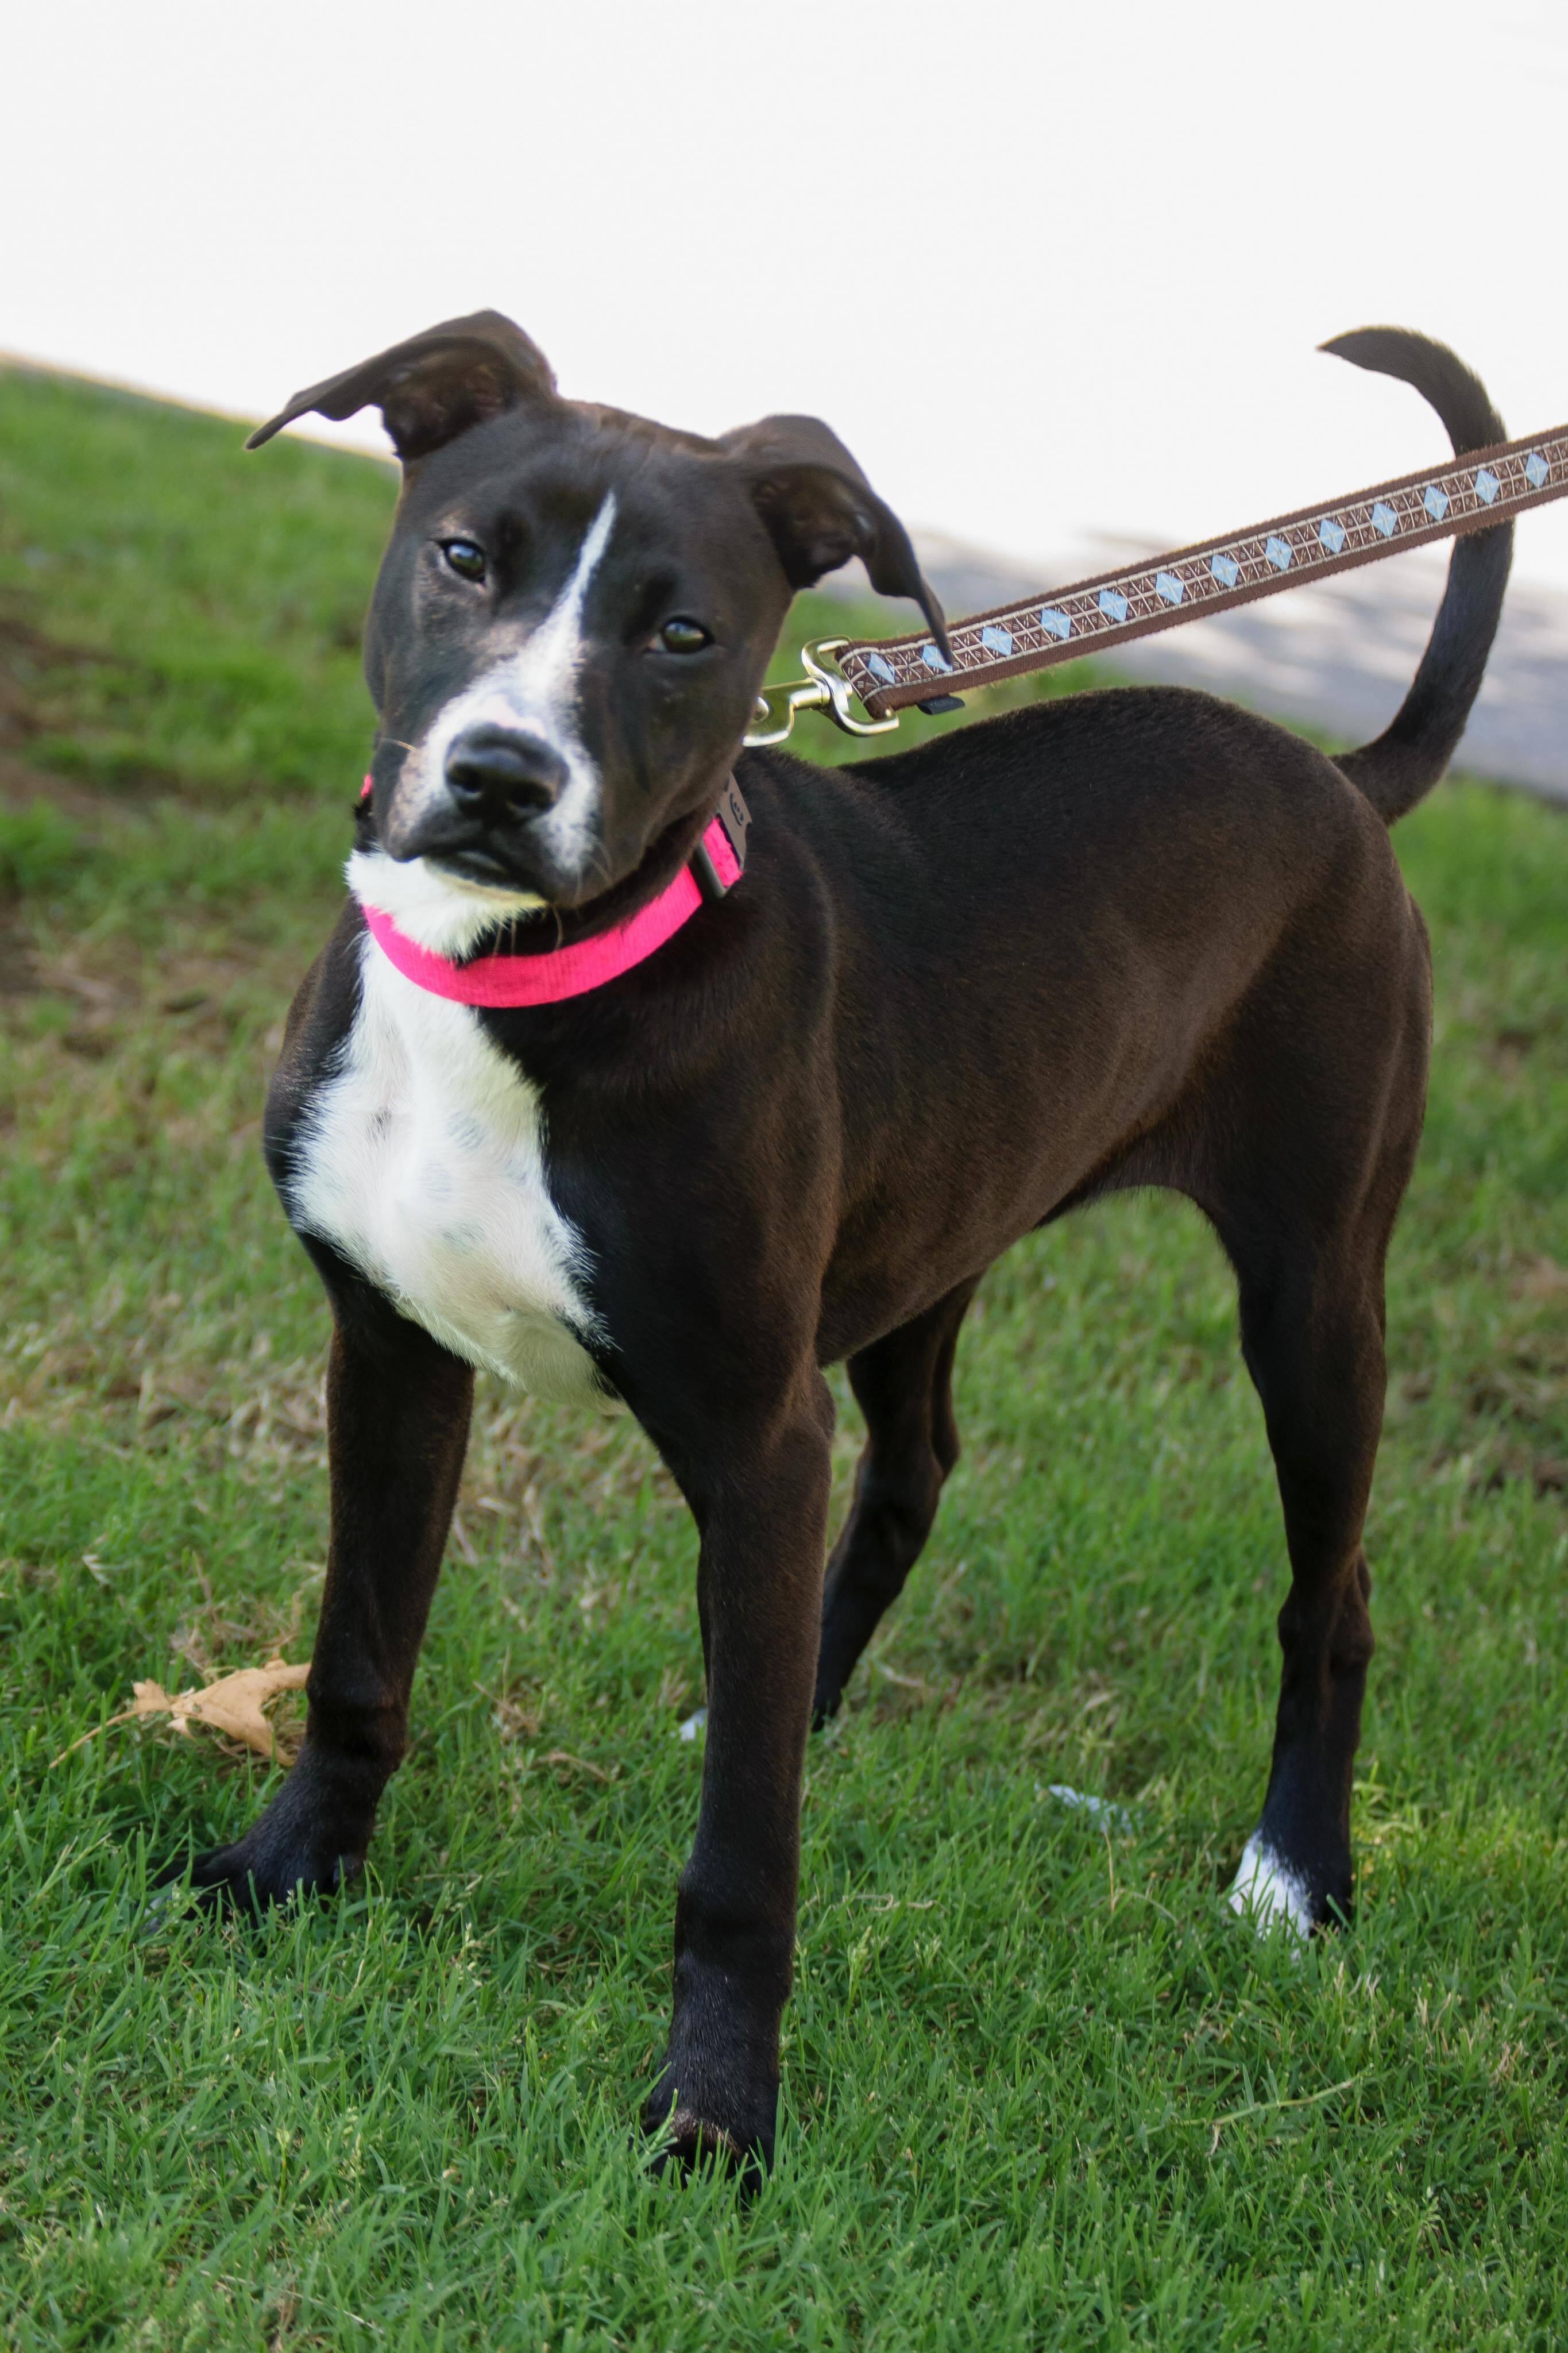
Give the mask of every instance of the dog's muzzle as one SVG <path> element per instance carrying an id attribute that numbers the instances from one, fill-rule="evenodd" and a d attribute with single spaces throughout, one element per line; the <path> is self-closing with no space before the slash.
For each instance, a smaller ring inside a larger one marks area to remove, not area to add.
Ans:
<path id="1" fill-rule="evenodd" d="M 570 781 L 566 760 L 538 734 L 494 724 L 479 724 L 466 730 L 449 745 L 439 788 L 421 796 L 421 805 L 405 823 L 394 813 L 385 845 L 395 859 L 430 858 L 473 880 L 536 887 L 534 866 L 542 845 L 530 840 L 536 823 L 552 812 Z"/>
<path id="2" fill-rule="evenodd" d="M 524 820 L 553 807 L 569 781 L 566 762 L 555 750 L 538 736 L 489 723 L 469 728 L 456 739 L 446 758 L 445 780 L 453 802 L 465 818 L 488 825 L 504 825 Z"/>

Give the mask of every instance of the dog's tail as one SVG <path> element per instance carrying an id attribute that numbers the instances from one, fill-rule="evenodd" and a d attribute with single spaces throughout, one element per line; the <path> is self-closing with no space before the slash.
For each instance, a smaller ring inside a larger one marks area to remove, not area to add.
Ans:
<path id="1" fill-rule="evenodd" d="M 1512 554 L 1512 524 L 1505 522 L 1458 538 L 1452 553 L 1445 594 L 1414 682 L 1393 722 L 1377 739 L 1338 758 L 1337 765 L 1390 826 L 1415 807 L 1440 778 L 1459 740 L 1477 696 L 1500 619 Z M 1451 438 L 1457 456 L 1507 439 L 1506 429 L 1479 378 L 1447 347 L 1408 330 L 1373 326 L 1342 335 L 1320 347 L 1364 368 L 1397 377 L 1416 388 L 1434 407 Z"/>

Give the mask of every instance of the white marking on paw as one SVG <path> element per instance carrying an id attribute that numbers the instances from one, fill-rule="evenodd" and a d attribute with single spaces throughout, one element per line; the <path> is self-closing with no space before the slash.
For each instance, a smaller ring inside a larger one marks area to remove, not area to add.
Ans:
<path id="1" fill-rule="evenodd" d="M 1236 1878 L 1229 1892 L 1230 1907 L 1240 1916 L 1249 1917 L 1260 1936 L 1282 1919 L 1303 1941 L 1310 1936 L 1312 1925 L 1312 1910 L 1309 1884 L 1265 1843 L 1261 1831 L 1256 1831 L 1247 1843 Z"/>
<path id="2" fill-rule="evenodd" d="M 616 495 L 607 492 L 580 549 L 574 568 L 552 609 L 521 645 L 474 681 L 438 713 L 423 743 L 406 765 L 398 792 L 409 822 L 416 819 L 426 800 L 446 794 L 446 761 L 456 739 L 470 726 L 490 724 L 532 735 L 563 760 L 567 782 L 556 804 L 532 830 L 561 871 L 581 872 L 597 841 L 602 778 L 581 737 L 576 687 L 588 646 L 581 623 L 589 585 L 609 542 L 616 512 Z"/>

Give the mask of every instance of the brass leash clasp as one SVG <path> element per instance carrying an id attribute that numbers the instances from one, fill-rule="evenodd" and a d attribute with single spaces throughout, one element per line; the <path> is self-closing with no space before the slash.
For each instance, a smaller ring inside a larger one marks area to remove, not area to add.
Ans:
<path id="1" fill-rule="evenodd" d="M 858 736 L 879 735 L 898 729 L 900 713 L 893 712 L 881 719 L 871 718 L 838 667 L 837 657 L 851 641 L 840 637 L 807 641 L 802 648 L 801 659 L 807 672 L 806 678 L 763 689 L 757 698 L 756 717 L 742 742 L 748 749 L 776 745 L 789 738 L 798 712 L 818 710 L 847 733 Z"/>
<path id="2" fill-rule="evenodd" d="M 744 748 L 758 748 L 776 745 L 789 739 L 798 711 L 822 708 L 827 702 L 826 692 L 815 678 L 808 678 L 763 688 L 757 697 L 752 726 L 742 738 Z"/>

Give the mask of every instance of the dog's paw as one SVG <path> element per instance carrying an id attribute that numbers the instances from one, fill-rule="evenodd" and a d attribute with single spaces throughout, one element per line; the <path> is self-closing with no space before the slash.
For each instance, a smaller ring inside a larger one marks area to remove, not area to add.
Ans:
<path id="1" fill-rule="evenodd" d="M 328 1860 L 309 1852 L 268 1852 L 264 1842 L 247 1838 L 234 1844 L 197 1854 L 187 1866 L 182 1862 L 169 1866 L 154 1883 L 170 1890 L 187 1886 L 191 1904 L 213 1915 L 259 1919 L 268 1910 L 306 1894 L 327 1894 L 359 1873 L 364 1858 L 361 1854 L 339 1854 Z"/>
<path id="2" fill-rule="evenodd" d="M 188 1884 L 189 1899 L 202 1910 L 255 1917 L 301 1894 L 327 1894 L 357 1875 L 363 1866 L 374 1812 L 363 1806 L 345 1806 L 320 1769 L 313 1773 L 303 1757 L 269 1807 L 237 1842 L 205 1852 L 168 1868 L 157 1884 L 170 1889 Z"/>
<path id="3" fill-rule="evenodd" d="M 650 2160 L 654 2170 L 688 2174 L 710 2166 L 736 2176 L 746 2195 L 755 2195 L 773 2163 L 776 2090 L 752 2098 L 690 2094 L 679 2084 L 668 2062 L 643 2108 L 642 2130 L 657 2143 Z"/>
<path id="4" fill-rule="evenodd" d="M 1261 1829 L 1248 1840 L 1228 1894 L 1230 1907 L 1262 1936 L 1277 1926 L 1284 1926 L 1292 1936 L 1303 1943 L 1314 1934 L 1340 1925 L 1350 1914 L 1349 1868 L 1333 1875 L 1338 1884 L 1327 1894 L 1320 1883 L 1324 1875 L 1297 1865 L 1279 1852 Z"/>

